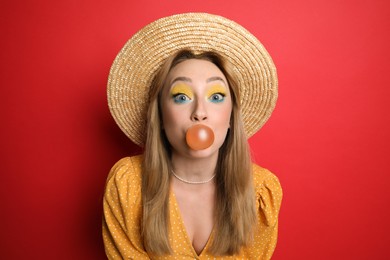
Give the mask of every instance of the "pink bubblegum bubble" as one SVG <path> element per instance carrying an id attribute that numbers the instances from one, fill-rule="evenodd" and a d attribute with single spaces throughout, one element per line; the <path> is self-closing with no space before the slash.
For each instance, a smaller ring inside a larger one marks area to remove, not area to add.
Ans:
<path id="1" fill-rule="evenodd" d="M 191 149 L 196 150 L 201 150 L 205 149 L 209 147 L 213 144 L 214 140 L 214 134 L 212 129 L 205 125 L 201 124 L 196 124 L 189 128 L 186 133 L 186 140 L 187 144 Z"/>

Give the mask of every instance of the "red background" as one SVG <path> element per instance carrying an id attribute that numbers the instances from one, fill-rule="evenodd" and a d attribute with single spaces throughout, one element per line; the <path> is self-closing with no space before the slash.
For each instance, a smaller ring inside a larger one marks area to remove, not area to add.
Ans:
<path id="1" fill-rule="evenodd" d="M 250 140 L 255 161 L 278 175 L 284 188 L 284 197 L 280 217 L 280 234 L 277 248 L 273 259 L 389 259 L 390 206 L 390 159 L 388 150 L 390 145 L 390 121 L 389 32 L 390 2 L 383 0 L 312 1 L 308 0 L 238 1 L 110 1 L 106 0 L 68 1 L 8 1 L 0 3 L 1 61 L 0 75 L 1 89 L 0 171 L 1 175 L 0 251 L 1 259 L 105 259 L 101 235 L 101 203 L 105 179 L 111 166 L 120 158 L 140 152 L 120 131 L 109 114 L 106 102 L 106 81 L 111 63 L 128 38 L 143 26 L 160 17 L 182 12 L 201 11 L 219 14 L 239 22 L 259 38 L 271 54 L 278 68 L 280 95 L 275 113 L 264 128 Z"/>

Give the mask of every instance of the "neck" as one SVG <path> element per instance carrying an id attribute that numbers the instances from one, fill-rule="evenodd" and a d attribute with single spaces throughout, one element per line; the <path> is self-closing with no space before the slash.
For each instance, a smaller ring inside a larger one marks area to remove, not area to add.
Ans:
<path id="1" fill-rule="evenodd" d="M 197 158 L 181 156 L 173 152 L 172 157 L 172 166 L 174 171 L 176 175 L 186 180 L 191 181 L 195 181 L 195 182 L 208 180 L 214 176 L 217 162 L 218 158 L 218 152 L 208 157 L 201 158 Z"/>

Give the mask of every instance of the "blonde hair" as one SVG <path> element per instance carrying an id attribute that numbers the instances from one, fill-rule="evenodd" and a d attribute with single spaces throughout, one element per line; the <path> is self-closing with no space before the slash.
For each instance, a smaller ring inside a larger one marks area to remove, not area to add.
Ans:
<path id="1" fill-rule="evenodd" d="M 215 52 L 209 52 L 195 54 L 187 50 L 182 50 L 167 59 L 162 66 L 154 79 L 149 93 L 150 103 L 147 115 L 147 131 L 143 164 L 142 187 L 142 202 L 143 206 L 142 227 L 142 235 L 146 251 L 151 254 L 160 255 L 168 254 L 172 252 L 169 241 L 169 186 L 172 168 L 170 158 L 171 152 L 169 143 L 161 126 L 161 116 L 159 98 L 167 77 L 171 69 L 182 61 L 190 59 L 198 59 L 207 60 L 213 63 L 220 69 L 227 79 L 231 93 L 233 106 L 230 125 L 231 125 L 224 143 L 220 149 L 216 170 L 216 184 L 215 233 L 208 251 L 215 255 L 233 255 L 240 252 L 241 247 L 248 245 L 253 240 L 253 232 L 256 221 L 255 198 L 252 177 L 251 160 L 246 136 L 241 118 L 239 88 L 230 64 Z"/>

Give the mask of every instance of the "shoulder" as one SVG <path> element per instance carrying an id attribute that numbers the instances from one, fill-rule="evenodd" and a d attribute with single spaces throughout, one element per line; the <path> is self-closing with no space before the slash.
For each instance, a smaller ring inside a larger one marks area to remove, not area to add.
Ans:
<path id="1" fill-rule="evenodd" d="M 252 165 L 254 183 L 256 191 L 263 186 L 266 186 L 278 192 L 282 193 L 282 190 L 281 185 L 277 176 L 267 169 L 264 168 L 254 163 Z"/>
<path id="2" fill-rule="evenodd" d="M 136 177 L 140 178 L 141 170 L 142 159 L 142 155 L 136 155 L 138 156 L 126 157 L 121 159 L 117 162 L 114 165 L 111 169 L 107 179 L 108 182 L 111 178 L 119 179 L 131 177 Z"/>
<path id="3" fill-rule="evenodd" d="M 114 165 L 111 169 L 106 182 L 106 193 L 113 193 L 126 194 L 128 191 L 135 194 L 140 192 L 141 186 L 141 168 L 143 157 L 142 155 L 138 155 L 131 157 L 126 157 L 121 159 L 117 162 Z"/>
<path id="4" fill-rule="evenodd" d="M 264 222 L 268 225 L 272 225 L 272 223 L 276 223 L 280 208 L 282 200 L 283 194 L 282 188 L 278 178 L 270 171 L 258 165 L 254 164 L 252 166 L 253 171 L 254 187 L 255 188 L 257 204 L 260 211 L 262 211 L 265 218 Z"/>

